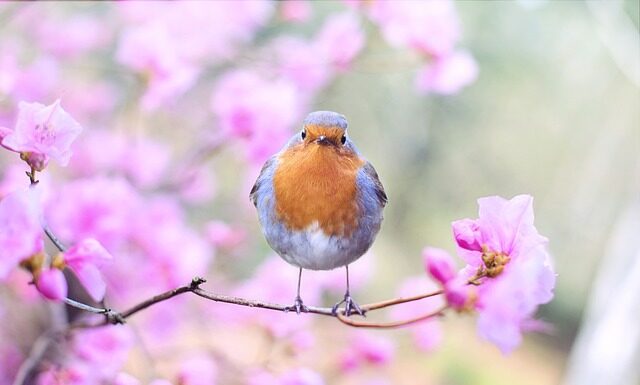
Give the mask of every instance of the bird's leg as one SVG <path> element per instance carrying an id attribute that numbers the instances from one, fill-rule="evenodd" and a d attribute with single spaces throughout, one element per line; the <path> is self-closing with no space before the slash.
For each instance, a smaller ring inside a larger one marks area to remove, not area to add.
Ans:
<path id="1" fill-rule="evenodd" d="M 344 313 L 346 316 L 350 316 L 352 312 L 356 313 L 364 317 L 366 312 L 360 308 L 358 304 L 354 301 L 350 295 L 349 282 L 349 272 L 348 265 L 346 265 L 346 291 L 343 299 L 334 305 L 332 309 L 332 313 L 336 316 L 340 305 L 344 303 L 345 307 Z"/>
<path id="2" fill-rule="evenodd" d="M 308 312 L 309 309 L 307 307 L 303 302 L 300 295 L 301 279 L 302 272 L 302 268 L 299 268 L 298 280 L 297 289 L 297 294 L 293 306 L 289 306 L 285 308 L 285 311 L 288 311 L 295 310 L 298 315 L 302 312 Z"/>

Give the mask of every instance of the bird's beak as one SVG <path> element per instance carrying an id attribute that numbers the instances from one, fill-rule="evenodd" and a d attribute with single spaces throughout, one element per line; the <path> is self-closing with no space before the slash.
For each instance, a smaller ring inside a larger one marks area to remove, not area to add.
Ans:
<path id="1" fill-rule="evenodd" d="M 330 144 L 330 142 L 327 138 L 326 136 L 322 135 L 316 139 L 317 144 L 325 145 Z"/>

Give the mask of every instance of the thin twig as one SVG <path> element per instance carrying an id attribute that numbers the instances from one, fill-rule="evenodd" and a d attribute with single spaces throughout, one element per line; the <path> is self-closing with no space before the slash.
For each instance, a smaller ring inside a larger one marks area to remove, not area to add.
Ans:
<path id="1" fill-rule="evenodd" d="M 43 225 L 43 229 L 46 235 L 54 245 L 60 252 L 65 252 L 66 248 L 62 242 L 55 236 L 51 230 L 47 225 Z"/>
<path id="2" fill-rule="evenodd" d="M 442 290 L 438 290 L 433 292 L 418 295 L 410 297 L 398 298 L 365 305 L 361 306 L 361 310 L 368 311 L 385 308 L 391 306 L 404 303 L 411 302 L 443 294 L 445 292 Z"/>
<path id="3" fill-rule="evenodd" d="M 448 307 L 446 305 L 436 311 L 425 314 L 406 320 L 387 322 L 373 322 L 357 320 L 348 317 L 342 313 L 338 313 L 336 316 L 338 320 L 344 324 L 354 327 L 369 328 L 380 328 L 384 329 L 397 328 L 429 319 L 441 316 Z"/>

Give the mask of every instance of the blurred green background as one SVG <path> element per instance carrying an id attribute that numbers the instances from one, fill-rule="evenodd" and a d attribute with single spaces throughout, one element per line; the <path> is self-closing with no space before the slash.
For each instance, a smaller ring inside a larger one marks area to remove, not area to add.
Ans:
<path id="1" fill-rule="evenodd" d="M 477 217 L 476 198 L 488 195 L 512 196 L 521 193 L 533 194 L 537 229 L 549 238 L 558 276 L 556 298 L 541 310 L 540 316 L 555 328 L 549 335 L 526 336 L 525 346 L 509 358 L 501 356 L 494 347 L 477 340 L 472 317 L 447 320 L 446 347 L 429 359 L 406 350 L 404 363 L 393 368 L 411 384 L 431 382 L 416 379 L 416 371 L 430 371 L 442 384 L 560 384 L 568 355 L 577 332 L 590 289 L 602 263 L 608 258 L 607 245 L 615 223 L 640 196 L 640 115 L 639 70 L 640 46 L 638 38 L 639 1 L 625 1 L 619 14 L 615 2 L 588 3 L 580 1 L 456 1 L 465 34 L 461 46 L 469 49 L 478 60 L 480 71 L 478 81 L 454 97 L 417 97 L 413 82 L 419 59 L 389 47 L 371 30 L 369 44 L 352 71 L 339 79 L 317 102 L 318 108 L 342 111 L 350 119 L 350 135 L 361 150 L 377 168 L 389 197 L 383 228 L 373 249 L 377 262 L 377 276 L 367 291 L 358 295 L 366 301 L 388 296 L 402 278 L 421 272 L 420 250 L 427 244 L 455 251 L 449 223 L 462 217 Z M 318 8 L 333 6 L 323 2 Z"/>

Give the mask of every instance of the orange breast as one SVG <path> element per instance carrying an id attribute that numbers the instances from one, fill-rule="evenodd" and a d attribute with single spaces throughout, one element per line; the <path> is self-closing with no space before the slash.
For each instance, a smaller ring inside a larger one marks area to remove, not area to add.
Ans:
<path id="1" fill-rule="evenodd" d="M 292 230 L 304 230 L 316 222 L 326 235 L 348 236 L 357 227 L 359 210 L 356 199 L 356 176 L 359 169 L 364 163 L 357 155 L 334 147 L 303 143 L 288 150 L 280 156 L 277 169 L 274 176 L 274 189 L 276 201 L 276 211 L 279 218 Z"/>

